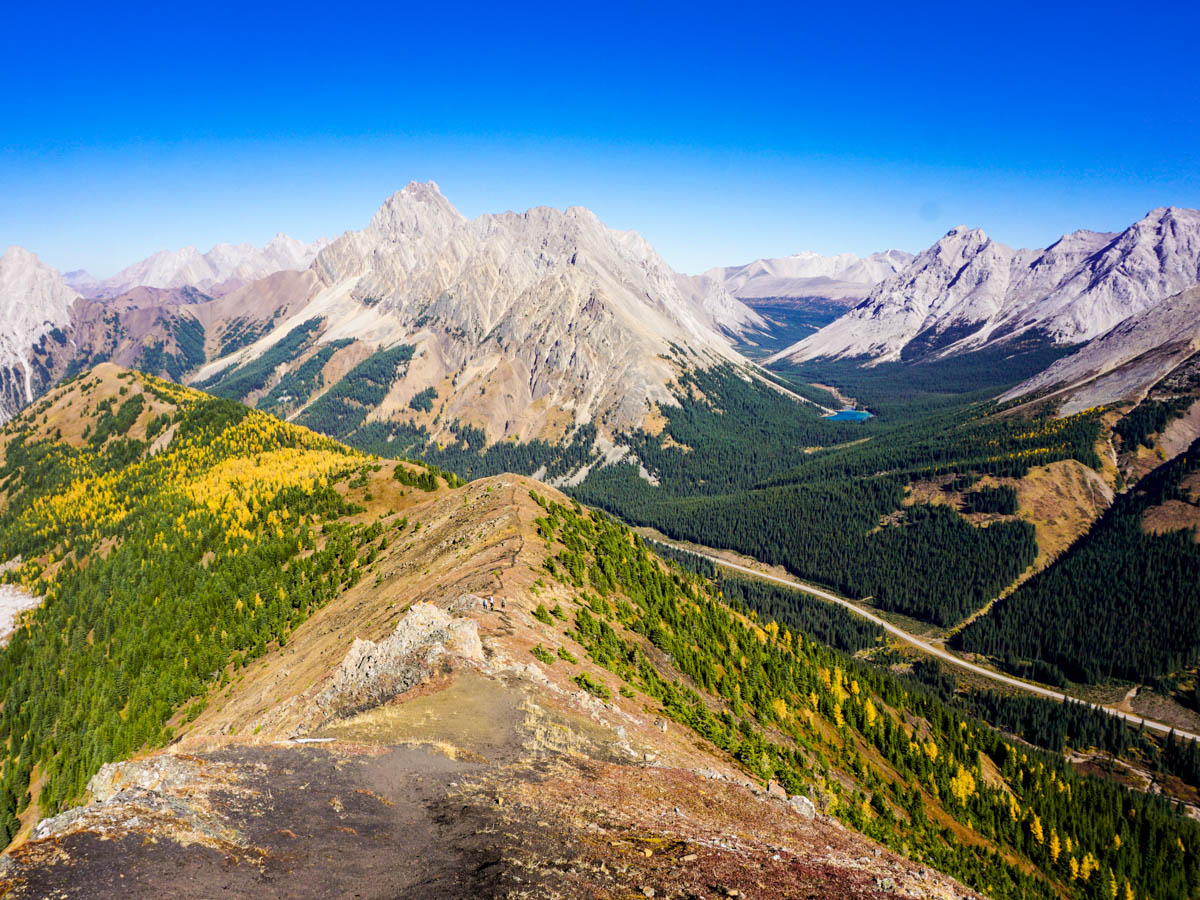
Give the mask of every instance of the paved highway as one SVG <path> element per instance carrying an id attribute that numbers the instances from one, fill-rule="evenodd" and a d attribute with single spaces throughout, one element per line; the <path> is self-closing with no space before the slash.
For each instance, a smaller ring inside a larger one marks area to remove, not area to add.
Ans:
<path id="1" fill-rule="evenodd" d="M 725 560 L 670 541 L 661 541 L 682 550 L 703 557 L 722 567 L 742 572 L 796 589 L 844 607 L 855 614 L 876 624 L 895 637 L 921 651 L 967 671 L 1009 686 L 1054 700 L 1084 703 L 1084 701 L 1047 687 L 1002 674 L 971 663 L 910 633 L 846 599 L 795 579 L 768 574 L 749 567 Z M 1157 721 L 1098 704 L 1095 708 L 1151 730 L 1166 734 L 1173 730 L 1178 737 L 1200 741 L 1200 736 Z"/>

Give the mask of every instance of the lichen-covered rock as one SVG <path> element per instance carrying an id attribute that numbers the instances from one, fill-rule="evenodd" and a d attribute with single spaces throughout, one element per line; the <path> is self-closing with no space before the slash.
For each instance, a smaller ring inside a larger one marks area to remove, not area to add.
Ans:
<path id="1" fill-rule="evenodd" d="M 814 804 L 809 798 L 799 795 L 789 798 L 788 802 L 801 817 L 810 819 L 814 817 L 816 812 Z"/>

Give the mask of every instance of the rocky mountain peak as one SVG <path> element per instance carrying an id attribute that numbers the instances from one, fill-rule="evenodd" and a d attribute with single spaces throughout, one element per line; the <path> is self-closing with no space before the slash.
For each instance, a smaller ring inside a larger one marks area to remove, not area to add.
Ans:
<path id="1" fill-rule="evenodd" d="M 35 314 L 66 308 L 78 295 L 67 286 L 58 272 L 44 262 L 35 254 L 17 245 L 12 245 L 7 248 L 0 260 L 0 295 L 9 305 L 10 310 L 23 309 Z"/>
<path id="2" fill-rule="evenodd" d="M 1035 331 L 1059 343 L 1081 342 L 1100 334 L 1126 318 L 1200 281 L 1200 211 L 1166 207 L 1154 210 L 1118 235 L 1082 230 L 1067 234 L 1043 250 L 1014 250 L 987 237 L 983 230 L 957 226 L 915 260 L 910 266 L 878 285 L 862 305 L 777 356 L 798 361 L 822 356 L 845 357 L 865 355 L 881 360 L 932 354 L 949 355 Z"/>
<path id="3" fill-rule="evenodd" d="M 955 256 L 966 256 L 993 242 L 982 229 L 960 225 L 953 228 L 941 239 L 929 249 L 929 253 L 945 258 L 951 258 Z M 925 254 L 918 254 L 917 260 L 921 259 Z"/>
<path id="4" fill-rule="evenodd" d="M 451 228 L 466 222 L 465 217 L 443 196 L 435 183 L 431 181 L 424 183 L 413 181 L 387 199 L 377 212 L 367 229 L 382 238 L 395 241 L 407 236 L 418 236 L 426 234 L 443 235 Z"/>
<path id="5" fill-rule="evenodd" d="M 443 417 L 482 427 L 490 437 L 561 437 L 564 430 L 600 419 L 625 430 L 639 425 L 652 405 L 674 403 L 668 387 L 677 372 L 667 360 L 674 347 L 682 348 L 700 366 L 742 358 L 732 350 L 728 336 L 762 320 L 717 285 L 680 279 L 639 234 L 609 229 L 588 209 L 540 207 L 467 219 L 430 183 L 412 183 L 387 199 L 365 229 L 344 234 L 319 254 L 313 268 L 319 282 L 306 306 L 241 355 L 248 357 L 266 351 L 271 342 L 312 317 L 326 322 L 323 341 L 354 340 L 380 347 L 402 342 L 417 346 L 410 387 L 399 386 L 391 405 L 403 410 L 412 391 L 449 380 L 454 384 Z"/>

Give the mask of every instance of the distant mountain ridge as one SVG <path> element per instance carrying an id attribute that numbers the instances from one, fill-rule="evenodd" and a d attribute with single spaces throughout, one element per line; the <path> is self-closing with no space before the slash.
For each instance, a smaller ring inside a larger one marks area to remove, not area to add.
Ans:
<path id="1" fill-rule="evenodd" d="M 732 295 L 753 305 L 763 301 L 787 298 L 819 298 L 850 302 L 865 297 L 872 287 L 907 266 L 914 256 L 906 251 L 892 249 L 862 257 L 851 253 L 823 256 L 811 251 L 804 251 L 784 258 L 760 259 L 740 266 L 718 267 L 707 271 L 704 275 L 722 283 Z"/>
<path id="2" fill-rule="evenodd" d="M 99 362 L 112 361 L 178 380 L 211 357 L 222 355 L 256 338 L 299 297 L 305 295 L 315 279 L 311 273 L 283 270 L 261 279 L 250 302 L 241 288 L 217 299 L 190 285 L 168 288 L 140 286 L 108 298 L 82 297 L 57 271 L 26 250 L 11 246 L 0 259 L 0 422 L 5 421 L 63 377 Z"/>
<path id="3" fill-rule="evenodd" d="M 1004 395 L 1001 400 L 1010 400 L 1052 390 L 1061 398 L 1060 412 L 1067 414 L 1124 400 L 1139 400 L 1152 387 L 1175 372 L 1186 369 L 1192 374 L 1181 387 L 1200 386 L 1200 363 L 1195 359 L 1200 350 L 1200 286 L 1194 286 L 1123 320 L 1115 326 Z"/>
<path id="4" fill-rule="evenodd" d="M 191 245 L 175 251 L 164 250 L 129 266 L 107 279 L 97 280 L 84 270 L 76 270 L 64 276 L 68 284 L 84 296 L 98 298 L 114 297 L 137 287 L 169 288 L 194 287 L 214 296 L 219 296 L 278 271 L 306 269 L 318 252 L 331 242 L 323 238 L 305 243 L 280 232 L 261 248 L 248 243 L 234 245 L 221 242 L 204 254 Z"/>
<path id="5" fill-rule="evenodd" d="M 864 301 L 836 321 L 777 354 L 773 359 L 797 362 L 820 357 L 868 357 L 877 362 L 957 354 L 1023 335 L 1037 334 L 1057 344 L 1084 342 L 1106 331 L 1121 321 L 1200 281 L 1200 211 L 1167 207 L 1156 209 L 1118 235 L 1078 230 L 1042 250 L 1015 250 L 992 240 L 982 230 L 957 227 L 900 271 L 875 287 Z"/>

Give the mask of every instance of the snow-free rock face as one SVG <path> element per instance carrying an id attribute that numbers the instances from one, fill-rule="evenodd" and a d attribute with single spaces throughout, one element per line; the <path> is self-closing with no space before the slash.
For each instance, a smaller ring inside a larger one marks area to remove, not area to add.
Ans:
<path id="1" fill-rule="evenodd" d="M 455 209 L 432 183 L 410 185 L 387 200 L 364 230 L 346 233 L 318 254 L 312 268 L 320 280 L 309 301 L 259 341 L 239 352 L 233 362 L 255 359 L 302 322 L 318 317 L 324 321 L 320 342 L 350 339 L 379 348 L 407 342 L 418 350 L 404 380 L 370 417 L 375 420 L 408 413 L 407 401 L 417 391 L 433 385 L 447 402 L 441 421 L 457 420 L 485 429 L 490 439 L 560 437 L 576 425 L 593 422 L 605 430 L 639 426 L 651 405 L 674 403 L 667 386 L 679 369 L 666 358 L 677 348 L 695 366 L 740 359 L 725 336 L 762 321 L 714 282 L 678 276 L 637 233 L 609 230 L 589 210 L 540 208 L 467 219 Z M 201 379 L 230 363 L 216 362 L 197 374 Z"/>
<path id="2" fill-rule="evenodd" d="M 45 341 L 66 340 L 62 330 L 69 324 L 72 305 L 80 296 L 68 286 L 57 271 L 44 263 L 34 254 L 12 245 L 0 258 L 0 422 L 5 421 L 47 387 L 48 374 L 41 370 L 34 358 L 33 348 Z"/>
<path id="3" fill-rule="evenodd" d="M 307 244 L 280 232 L 262 248 L 249 244 L 218 244 L 202 255 L 194 246 L 175 251 L 164 250 L 128 267 L 110 278 L 98 282 L 82 270 L 70 273 L 73 283 L 82 294 L 93 297 L 114 297 L 137 287 L 176 288 L 188 286 L 198 288 L 214 296 L 222 295 L 253 281 L 282 270 L 300 270 L 308 267 L 317 253 L 330 243 L 325 238 Z"/>
<path id="4" fill-rule="evenodd" d="M 723 331 L 737 335 L 765 327 L 766 323 L 760 315 L 733 295 L 722 282 L 707 275 L 691 276 L 677 273 L 676 282 L 683 294 L 708 317 L 708 323 L 714 330 Z"/>
<path id="5" fill-rule="evenodd" d="M 906 267 L 913 260 L 913 255 L 901 250 L 890 250 L 861 257 L 848 253 L 826 256 L 806 251 L 782 258 L 756 260 L 745 265 L 715 268 L 704 274 L 722 283 L 732 295 L 748 302 L 786 298 L 821 298 L 852 303 L 866 296 L 875 285 Z"/>
<path id="6" fill-rule="evenodd" d="M 1161 207 L 1118 235 L 1079 231 L 1067 235 L 1044 250 L 1015 250 L 991 239 L 979 229 L 955 228 L 901 271 L 879 284 L 862 303 L 825 328 L 779 353 L 775 358 L 799 361 L 820 357 L 870 357 L 878 361 L 949 355 L 1035 331 L 1056 343 L 1079 343 L 1103 333 L 1117 323 L 1200 281 L 1200 211 Z"/>
<path id="7" fill-rule="evenodd" d="M 1091 407 L 1127 400 L 1139 400 L 1153 386 L 1200 351 L 1200 285 L 1175 295 L 1138 314 L 1128 317 L 1111 329 L 1012 390 L 1002 398 L 1006 401 L 1054 388 L 1062 394 L 1061 413 L 1070 414 Z"/>

